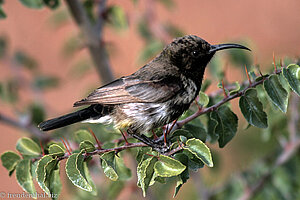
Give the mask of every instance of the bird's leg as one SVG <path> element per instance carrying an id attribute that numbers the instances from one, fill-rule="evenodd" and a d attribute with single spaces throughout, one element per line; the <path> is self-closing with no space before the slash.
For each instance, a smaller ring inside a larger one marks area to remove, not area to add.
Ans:
<path id="1" fill-rule="evenodd" d="M 139 134 L 135 132 L 131 129 L 128 129 L 127 132 L 128 134 L 142 142 L 151 147 L 152 147 L 153 150 L 157 151 L 162 154 L 163 154 L 169 151 L 170 150 L 169 147 L 162 144 L 160 142 L 154 141 L 150 139 L 144 135 L 143 134 Z"/>
<path id="2" fill-rule="evenodd" d="M 127 133 L 125 132 L 124 134 L 123 131 L 120 129 L 119 129 L 124 139 L 125 143 L 125 145 L 129 145 L 130 144 L 127 139 L 126 137 Z M 125 136 L 125 134 L 126 134 L 126 135 Z"/>

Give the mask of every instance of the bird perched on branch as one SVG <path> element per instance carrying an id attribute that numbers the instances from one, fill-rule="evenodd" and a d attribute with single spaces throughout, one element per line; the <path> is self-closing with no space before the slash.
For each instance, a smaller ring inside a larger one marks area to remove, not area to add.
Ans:
<path id="1" fill-rule="evenodd" d="M 129 134 L 150 146 L 155 150 L 162 152 L 169 151 L 159 142 L 151 139 L 142 134 L 169 123 L 179 118 L 189 107 L 198 94 L 200 90 L 205 68 L 215 53 L 220 50 L 232 48 L 251 50 L 246 47 L 238 44 L 227 44 L 211 45 L 204 40 L 194 35 L 187 35 L 175 39 L 163 49 L 164 50 L 150 62 L 131 75 L 122 77 L 97 89 L 85 98 L 79 101 L 75 102 L 74 106 L 89 106 L 78 111 L 40 123 L 39 128 L 44 131 L 55 129 L 79 122 L 104 123 L 114 123 L 115 127 L 119 129 L 126 129 Z"/>

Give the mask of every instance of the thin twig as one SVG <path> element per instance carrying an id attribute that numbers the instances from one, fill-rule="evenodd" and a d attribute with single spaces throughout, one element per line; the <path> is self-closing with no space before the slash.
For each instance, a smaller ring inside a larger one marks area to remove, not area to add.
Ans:
<path id="1" fill-rule="evenodd" d="M 129 143 L 129 144 L 118 147 L 106 149 L 95 149 L 97 150 L 90 152 L 86 152 L 82 154 L 86 157 L 95 155 L 99 155 L 109 152 L 119 152 L 124 150 L 127 149 L 138 147 L 146 147 L 147 145 L 143 143 Z M 66 159 L 71 155 L 66 154 L 63 156 L 58 158 L 58 160 L 61 160 Z"/>
<path id="2" fill-rule="evenodd" d="M 35 126 L 29 123 L 23 123 L 20 121 L 18 121 L 7 116 L 4 116 L 6 115 L 0 113 L 0 122 L 2 122 L 11 126 L 14 127 L 21 129 L 28 132 L 34 136 L 38 138 L 44 143 L 50 140 L 50 137 L 46 134 L 42 132 Z"/>

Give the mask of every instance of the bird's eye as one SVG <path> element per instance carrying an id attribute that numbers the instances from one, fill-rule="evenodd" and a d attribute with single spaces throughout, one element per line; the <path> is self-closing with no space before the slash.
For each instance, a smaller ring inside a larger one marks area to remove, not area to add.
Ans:
<path id="1" fill-rule="evenodd" d="M 200 52 L 196 50 L 195 50 L 193 51 L 192 52 L 192 56 L 196 58 L 199 56 Z"/>

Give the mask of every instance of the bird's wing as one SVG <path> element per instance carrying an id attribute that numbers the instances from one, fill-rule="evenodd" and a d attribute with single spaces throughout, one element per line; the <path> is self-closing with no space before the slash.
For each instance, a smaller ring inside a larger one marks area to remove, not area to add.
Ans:
<path id="1" fill-rule="evenodd" d="M 107 104 L 112 105 L 116 104 L 133 103 L 144 103 L 159 102 L 163 102 L 169 99 L 175 95 L 182 87 L 181 82 L 173 78 L 163 78 L 165 79 L 146 81 L 127 77 L 123 77 L 97 89 L 93 92 L 86 98 L 79 101 L 75 102 L 74 106 L 88 105 L 95 104 Z"/>

